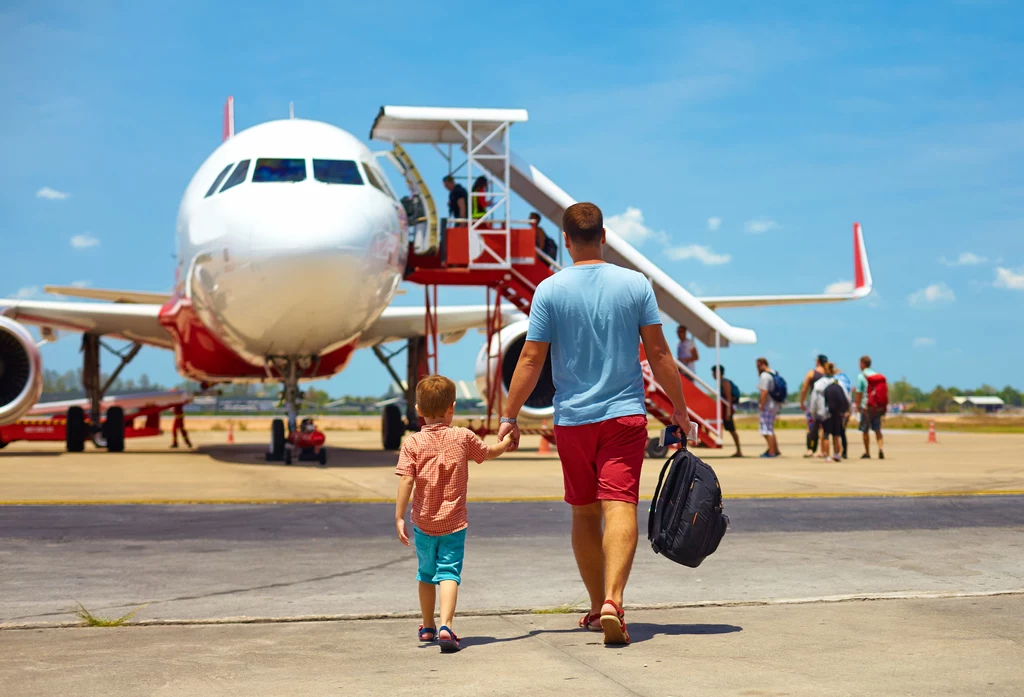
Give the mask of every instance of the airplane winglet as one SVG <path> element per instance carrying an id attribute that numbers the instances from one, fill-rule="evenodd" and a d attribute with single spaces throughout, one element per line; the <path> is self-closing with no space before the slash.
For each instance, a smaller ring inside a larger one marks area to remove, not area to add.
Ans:
<path id="1" fill-rule="evenodd" d="M 223 118 L 223 142 L 234 136 L 235 132 L 233 96 L 229 96 L 225 104 Z"/>
<path id="2" fill-rule="evenodd" d="M 855 222 L 853 226 L 854 248 L 854 297 L 863 298 L 870 294 L 872 290 L 873 283 L 861 225 Z"/>

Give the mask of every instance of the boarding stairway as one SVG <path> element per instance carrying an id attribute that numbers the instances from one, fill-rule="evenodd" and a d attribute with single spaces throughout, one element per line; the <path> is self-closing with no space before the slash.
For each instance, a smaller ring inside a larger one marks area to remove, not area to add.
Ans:
<path id="1" fill-rule="evenodd" d="M 459 145 L 467 157 L 467 181 L 474 171 L 486 170 L 494 190 L 485 219 L 439 221 L 426 240 L 413 239 L 405 280 L 428 286 L 483 286 L 493 289 L 527 316 L 538 284 L 559 270 L 558 264 L 535 247 L 535 234 L 525 221 L 512 221 L 508 213 L 510 196 L 513 192 L 550 220 L 560 221 L 565 209 L 576 201 L 533 166 L 518 158 L 509 147 L 510 124 L 527 120 L 524 110 L 431 108 L 427 107 L 383 107 L 371 130 L 371 139 L 390 141 L 407 182 L 414 181 L 421 196 L 427 187 L 400 142 Z M 705 344 L 718 349 L 731 343 L 753 343 L 757 338 L 752 330 L 732 327 L 611 230 L 607 230 L 606 260 L 642 273 L 651 281 L 661 311 L 687 328 Z M 684 366 L 677 363 L 691 421 L 698 423 L 698 439 L 708 447 L 721 447 L 723 402 L 718 398 L 719 388 L 706 383 Z M 657 384 L 641 347 L 641 360 L 649 415 L 668 425 L 674 408 L 664 390 Z M 450 153 L 448 171 L 453 171 Z"/>

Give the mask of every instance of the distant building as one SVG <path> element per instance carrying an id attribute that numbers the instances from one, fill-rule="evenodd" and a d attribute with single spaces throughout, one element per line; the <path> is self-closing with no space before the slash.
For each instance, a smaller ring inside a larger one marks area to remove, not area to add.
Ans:
<path id="1" fill-rule="evenodd" d="M 995 396 L 977 396 L 960 396 L 954 397 L 954 401 L 961 406 L 961 409 L 982 411 L 986 413 L 992 413 L 1000 411 L 1004 408 L 1005 404 L 1002 398 Z"/>

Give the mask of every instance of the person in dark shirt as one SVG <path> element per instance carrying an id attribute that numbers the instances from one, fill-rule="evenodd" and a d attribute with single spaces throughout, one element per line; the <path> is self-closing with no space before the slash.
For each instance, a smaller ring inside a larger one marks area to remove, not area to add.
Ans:
<path id="1" fill-rule="evenodd" d="M 449 192 L 448 206 L 449 218 L 456 219 L 467 219 L 467 206 L 468 194 L 465 188 L 459 184 L 457 184 L 451 175 L 446 175 L 443 180 L 444 186 Z"/>
<path id="2" fill-rule="evenodd" d="M 553 261 L 557 258 L 558 250 L 557 245 L 554 240 L 548 237 L 540 225 L 541 215 L 536 212 L 532 212 L 529 216 L 529 220 L 535 232 L 536 238 L 535 244 L 537 249 L 541 251 Z M 550 261 L 541 258 L 542 261 L 550 266 Z"/>

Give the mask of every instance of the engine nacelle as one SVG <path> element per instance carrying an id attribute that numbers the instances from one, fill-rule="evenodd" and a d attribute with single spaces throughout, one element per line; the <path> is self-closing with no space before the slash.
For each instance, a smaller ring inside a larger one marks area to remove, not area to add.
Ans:
<path id="1" fill-rule="evenodd" d="M 25 327 L 11 319 L 0 315 L 0 425 L 7 425 L 15 422 L 37 404 L 42 393 L 43 376 L 41 355 L 32 336 Z"/>
<path id="2" fill-rule="evenodd" d="M 529 323 L 527 319 L 505 326 L 499 334 L 493 337 L 490 346 L 484 346 L 478 356 L 476 366 L 476 383 L 481 395 L 488 399 L 487 376 L 489 371 L 493 381 L 498 365 L 498 357 L 501 356 L 501 366 L 500 385 L 503 399 L 507 398 L 508 391 L 515 368 L 525 344 Z M 521 410 L 521 415 L 543 419 L 550 419 L 554 414 L 553 405 L 554 390 L 550 352 L 537 385 Z"/>

